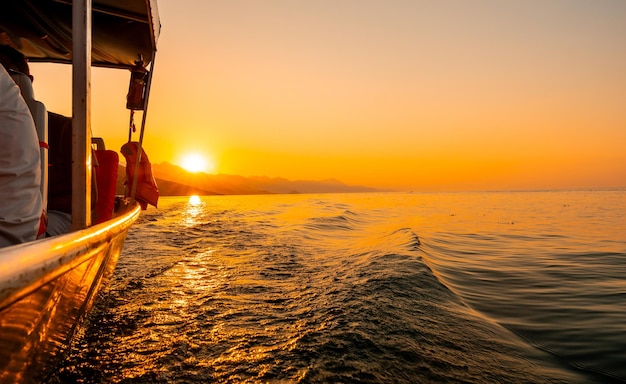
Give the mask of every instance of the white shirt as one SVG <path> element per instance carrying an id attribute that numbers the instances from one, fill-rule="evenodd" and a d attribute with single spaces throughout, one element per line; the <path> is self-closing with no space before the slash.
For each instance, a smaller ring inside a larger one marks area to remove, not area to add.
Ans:
<path id="1" fill-rule="evenodd" d="M 40 190 L 41 176 L 39 143 L 33 119 L 19 89 L 2 65 L 0 65 L 0 247 L 35 240 L 39 227 L 39 223 L 42 212 L 42 199 Z"/>

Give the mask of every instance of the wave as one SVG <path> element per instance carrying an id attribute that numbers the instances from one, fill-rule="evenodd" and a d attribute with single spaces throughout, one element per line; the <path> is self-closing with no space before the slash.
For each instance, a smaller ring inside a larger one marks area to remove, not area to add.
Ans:
<path id="1" fill-rule="evenodd" d="M 314 217 L 308 219 L 304 227 L 311 230 L 324 231 L 333 231 L 337 230 L 342 231 L 351 231 L 359 229 L 362 226 L 363 222 L 356 213 L 346 210 L 341 215 Z"/>
<path id="2" fill-rule="evenodd" d="M 561 364 L 582 372 L 591 380 L 606 382 L 626 380 L 626 373 L 623 368 L 623 340 L 614 337 L 620 333 L 621 324 L 613 320 L 624 315 L 624 309 L 615 305 L 621 295 L 616 283 L 626 271 L 622 266 L 626 260 L 626 254 L 611 252 L 595 252 L 583 253 L 567 247 L 563 237 L 552 237 L 559 246 L 535 247 L 547 241 L 545 236 L 514 236 L 506 233 L 486 234 L 436 234 L 422 246 L 424 260 L 443 283 L 453 291 L 466 306 L 512 332 L 530 345 L 550 354 Z"/>
<path id="3" fill-rule="evenodd" d="M 544 382 L 548 381 L 577 382 L 576 378 L 546 359 L 533 348 L 496 323 L 466 306 L 462 300 L 442 282 L 417 252 L 421 243 L 418 236 L 409 228 L 399 228 L 381 236 L 367 251 L 361 248 L 334 270 L 333 284 L 319 283 L 328 288 L 324 294 L 324 328 L 308 332 L 297 340 L 294 351 L 305 356 L 314 352 L 315 362 L 305 376 L 305 381 L 316 382 L 358 381 L 371 382 L 413 382 L 417 376 L 423 382 L 480 382 L 489 381 L 512 382 Z M 493 380 L 485 375 L 484 367 L 489 367 Z M 372 368 L 363 370 L 364 361 Z"/>

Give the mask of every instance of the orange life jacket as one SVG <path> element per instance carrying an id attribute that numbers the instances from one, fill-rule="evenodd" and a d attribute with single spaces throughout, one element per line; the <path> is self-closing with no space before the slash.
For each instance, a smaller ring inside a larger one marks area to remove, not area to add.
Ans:
<path id="1" fill-rule="evenodd" d="M 148 204 L 152 205 L 156 208 L 158 202 L 159 194 L 157 185 L 152 173 L 152 168 L 147 155 L 142 147 L 142 150 L 138 169 L 136 169 L 138 142 L 128 142 L 121 147 L 121 152 L 126 160 L 126 179 L 125 183 L 127 196 L 131 193 L 132 185 L 135 174 L 138 174 L 135 199 L 145 211 Z"/>

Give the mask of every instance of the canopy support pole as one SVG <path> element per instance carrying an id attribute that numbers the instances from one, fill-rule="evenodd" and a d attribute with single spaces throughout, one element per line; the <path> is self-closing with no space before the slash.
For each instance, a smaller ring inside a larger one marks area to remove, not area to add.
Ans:
<path id="1" fill-rule="evenodd" d="M 72 67 L 72 230 L 82 229 L 91 225 L 91 192 L 92 158 L 90 134 L 91 130 L 91 101 L 90 97 L 91 77 L 91 56 L 92 42 L 91 38 L 92 14 L 92 0 L 73 0 L 72 5 L 72 34 L 73 44 Z"/>

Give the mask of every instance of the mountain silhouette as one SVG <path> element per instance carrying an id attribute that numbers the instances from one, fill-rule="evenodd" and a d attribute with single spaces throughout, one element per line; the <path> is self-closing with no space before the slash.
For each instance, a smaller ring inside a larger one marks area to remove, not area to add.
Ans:
<path id="1" fill-rule="evenodd" d="M 380 191 L 373 188 L 361 186 L 351 186 L 335 179 L 317 180 L 297 180 L 293 181 L 283 178 L 273 178 L 265 176 L 255 176 L 247 177 L 236 175 L 197 173 L 191 173 L 180 167 L 167 162 L 152 165 L 153 174 L 157 182 L 161 196 L 219 195 L 279 194 L 310 193 L 334 193 L 367 192 Z M 120 165 L 118 173 L 118 179 L 117 194 L 123 194 L 124 189 L 125 167 Z"/>

